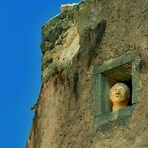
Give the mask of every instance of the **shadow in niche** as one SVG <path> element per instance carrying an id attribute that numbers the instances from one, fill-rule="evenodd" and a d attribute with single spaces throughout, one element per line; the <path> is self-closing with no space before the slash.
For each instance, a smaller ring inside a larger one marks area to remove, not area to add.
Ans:
<path id="1" fill-rule="evenodd" d="M 123 81 L 122 83 L 124 83 L 129 87 L 130 91 L 130 98 L 128 104 L 128 106 L 132 106 L 132 80 L 131 79 L 127 81 Z"/>

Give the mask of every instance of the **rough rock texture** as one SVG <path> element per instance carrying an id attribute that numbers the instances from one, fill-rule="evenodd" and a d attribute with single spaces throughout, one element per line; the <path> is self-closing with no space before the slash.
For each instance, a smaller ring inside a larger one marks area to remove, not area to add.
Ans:
<path id="1" fill-rule="evenodd" d="M 148 147 L 148 99 L 147 101 L 148 95 L 148 4 L 147 0 L 86 0 L 81 2 L 77 5 L 73 5 L 63 9 L 63 13 L 48 21 L 42 28 L 42 41 L 41 46 L 43 55 L 42 56 L 42 87 L 37 104 L 34 106 L 35 114 L 32 127 L 29 138 L 27 142 L 27 148 L 104 148 L 123 148 L 127 147 L 136 148 L 144 148 Z M 112 59 L 132 50 L 136 50 L 142 58 L 140 69 L 140 83 L 141 87 L 140 96 L 140 100 L 136 105 L 129 120 L 128 125 L 122 126 L 117 124 L 105 130 L 97 131 L 95 128 L 95 118 L 91 106 L 92 101 L 91 90 L 91 80 L 93 69 L 95 64 L 101 64 L 108 59 Z"/>

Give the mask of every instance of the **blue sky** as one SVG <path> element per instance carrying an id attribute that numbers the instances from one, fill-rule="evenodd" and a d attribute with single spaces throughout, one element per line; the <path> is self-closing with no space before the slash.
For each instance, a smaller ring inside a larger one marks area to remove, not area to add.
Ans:
<path id="1" fill-rule="evenodd" d="M 38 97 L 41 84 L 41 52 L 40 48 L 41 36 L 41 27 L 46 21 L 60 12 L 60 4 L 79 2 L 81 0 L 12 0 L 0 0 L 0 115 L 0 148 L 25 148 L 26 141 L 29 134 L 30 128 L 32 124 L 32 120 L 34 112 L 30 110 L 31 106 L 36 102 Z"/>

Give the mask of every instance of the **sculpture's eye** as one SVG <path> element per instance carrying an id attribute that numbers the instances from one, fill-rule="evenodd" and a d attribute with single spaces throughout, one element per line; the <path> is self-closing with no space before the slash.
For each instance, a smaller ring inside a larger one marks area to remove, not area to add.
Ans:
<path id="1" fill-rule="evenodd" d="M 125 92 L 124 89 L 122 89 L 122 88 L 118 90 L 120 93 L 124 93 Z"/>

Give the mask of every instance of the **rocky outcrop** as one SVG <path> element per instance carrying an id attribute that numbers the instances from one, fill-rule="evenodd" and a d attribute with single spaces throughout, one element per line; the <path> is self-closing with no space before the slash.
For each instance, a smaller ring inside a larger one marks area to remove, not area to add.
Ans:
<path id="1" fill-rule="evenodd" d="M 148 145 L 147 141 L 148 131 L 147 127 L 148 125 L 147 93 L 148 73 L 148 14 L 148 4 L 146 0 L 137 1 L 133 0 L 113 0 L 109 1 L 105 0 L 85 0 L 77 4 L 65 6 L 65 5 L 61 8 L 63 11 L 62 13 L 46 23 L 42 28 L 42 41 L 41 45 L 42 53 L 42 86 L 37 104 L 34 106 L 35 114 L 31 131 L 27 143 L 27 148 L 84 148 L 91 148 L 112 147 L 116 148 L 121 147 L 145 147 Z M 141 87 L 140 96 L 140 100 L 133 111 L 127 126 L 121 126 L 117 124 L 107 130 L 97 131 L 95 128 L 95 118 L 92 107 L 91 85 L 91 81 L 93 70 L 95 64 L 101 64 L 105 61 L 122 55 L 128 51 L 137 51 L 142 60 L 140 68 L 140 83 Z"/>

